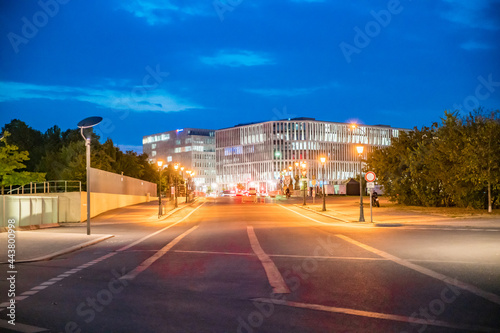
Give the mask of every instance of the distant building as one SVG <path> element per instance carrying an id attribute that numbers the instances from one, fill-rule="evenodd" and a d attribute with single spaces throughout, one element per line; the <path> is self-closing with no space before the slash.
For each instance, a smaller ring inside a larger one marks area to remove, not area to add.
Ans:
<path id="1" fill-rule="evenodd" d="M 195 172 L 194 181 L 198 190 L 202 191 L 206 191 L 210 185 L 216 182 L 215 163 L 215 131 L 207 129 L 184 128 L 142 137 L 143 139 L 143 152 L 149 156 L 149 161 L 155 163 L 160 159 L 166 164 L 180 163 L 187 170 L 191 170 Z M 183 177 L 187 178 L 186 173 Z"/>
<path id="2" fill-rule="evenodd" d="M 306 162 L 307 170 L 308 185 L 312 187 L 312 180 L 317 179 L 316 185 L 321 185 L 325 178 L 325 184 L 339 184 L 360 174 L 359 158 L 355 146 L 361 144 L 365 147 L 363 157 L 375 147 L 390 146 L 392 138 L 397 137 L 402 129 L 393 128 L 383 125 L 360 125 L 352 128 L 352 124 L 320 121 L 310 118 L 294 118 L 294 119 L 243 124 L 216 131 L 216 154 L 217 182 L 220 188 L 228 188 L 238 183 L 251 184 L 265 190 L 274 190 L 280 187 L 289 177 L 293 178 L 300 173 L 294 163 Z M 319 160 L 320 156 L 326 156 L 327 160 L 324 173 Z"/>

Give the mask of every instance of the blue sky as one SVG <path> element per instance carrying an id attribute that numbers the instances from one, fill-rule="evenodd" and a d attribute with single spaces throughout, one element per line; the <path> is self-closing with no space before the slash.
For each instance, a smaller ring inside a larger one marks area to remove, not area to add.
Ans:
<path id="1" fill-rule="evenodd" d="M 1 1 L 0 24 L 0 125 L 16 117 L 41 132 L 56 124 L 63 129 L 74 128 L 81 119 L 98 114 L 106 120 L 96 129 L 104 141 L 108 136 L 123 149 L 142 150 L 142 136 L 184 127 L 223 128 L 242 123 L 304 116 L 329 121 L 388 125 L 406 128 L 420 127 L 439 120 L 446 110 L 461 109 L 464 113 L 479 105 L 489 109 L 498 109 L 500 104 L 500 0 L 375 1 L 269 0 L 216 0 L 194 1 L 111 0 L 107 1 L 50 0 L 32 1 Z"/>

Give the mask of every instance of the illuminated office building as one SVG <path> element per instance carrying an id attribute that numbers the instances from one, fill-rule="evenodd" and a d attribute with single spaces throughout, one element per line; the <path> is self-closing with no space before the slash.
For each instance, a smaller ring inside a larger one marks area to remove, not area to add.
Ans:
<path id="1" fill-rule="evenodd" d="M 382 147 L 390 145 L 392 138 L 397 137 L 402 129 L 393 128 L 383 125 L 358 125 L 354 128 L 352 124 L 320 121 L 310 118 L 294 118 L 294 119 L 244 124 L 216 131 L 216 171 L 219 188 L 226 188 L 239 183 L 248 184 L 252 183 L 262 189 L 273 190 L 280 187 L 281 181 L 284 177 L 283 171 L 293 179 L 299 172 L 295 166 L 295 162 L 306 162 L 307 178 L 311 187 L 313 179 L 317 179 L 320 185 L 324 177 L 326 184 L 339 184 L 359 174 L 359 158 L 355 146 L 361 144 L 365 147 L 363 158 L 375 147 Z M 327 156 L 325 174 L 319 160 L 320 156 Z"/>
<path id="2" fill-rule="evenodd" d="M 184 128 L 146 136 L 143 137 L 143 152 L 149 156 L 149 161 L 155 164 L 157 160 L 161 160 L 166 164 L 180 163 L 180 165 L 185 167 L 185 170 L 191 170 L 195 172 L 194 181 L 196 185 L 196 189 L 200 191 L 206 191 L 216 181 L 215 166 L 215 131 L 207 129 Z M 186 179 L 187 174 L 183 175 Z"/>

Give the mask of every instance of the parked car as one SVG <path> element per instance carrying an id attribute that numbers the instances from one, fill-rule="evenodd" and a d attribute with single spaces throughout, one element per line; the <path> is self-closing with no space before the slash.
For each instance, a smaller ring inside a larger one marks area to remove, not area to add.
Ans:
<path id="1" fill-rule="evenodd" d="M 256 196 L 257 194 L 256 188 L 251 187 L 250 189 L 249 187 L 248 194 L 250 196 Z"/>

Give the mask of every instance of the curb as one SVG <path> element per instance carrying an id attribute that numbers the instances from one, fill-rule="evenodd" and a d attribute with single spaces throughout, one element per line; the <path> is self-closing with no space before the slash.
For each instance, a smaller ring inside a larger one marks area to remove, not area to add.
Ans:
<path id="1" fill-rule="evenodd" d="M 55 252 L 47 255 L 31 259 L 23 260 L 16 260 L 16 263 L 26 263 L 42 261 L 47 261 L 52 259 L 58 256 L 76 251 L 83 248 L 90 246 L 103 241 L 110 238 L 114 237 L 114 235 L 105 235 L 101 237 L 87 242 L 86 242 Z M 0 262 L 0 264 L 5 264 L 8 262 Z"/>
<path id="2" fill-rule="evenodd" d="M 294 204 L 294 206 L 317 214 L 320 215 L 334 219 L 338 220 L 344 223 L 355 223 L 353 222 L 336 217 L 326 214 L 316 211 L 307 207 L 305 207 L 300 205 Z"/>
<path id="3" fill-rule="evenodd" d="M 164 215 L 163 215 L 159 218 L 157 218 L 157 221 L 161 221 L 169 217 L 175 213 L 183 209 L 196 203 L 198 200 L 196 197 L 192 202 L 188 203 L 181 207 L 175 208 L 169 211 Z M 154 216 L 150 218 L 154 220 Z"/>
<path id="4" fill-rule="evenodd" d="M 363 225 L 370 225 L 374 227 L 385 228 L 403 227 L 416 228 L 439 228 L 462 229 L 470 229 L 472 230 L 487 229 L 489 230 L 498 229 L 498 227 L 492 227 L 478 226 L 466 225 L 462 226 L 452 225 L 420 224 L 404 223 L 373 222 L 366 222 L 350 221 L 319 212 L 307 207 L 302 206 L 295 203 L 293 206 L 315 213 L 319 215 L 337 220 L 342 222 L 351 224 L 355 223 Z"/>

